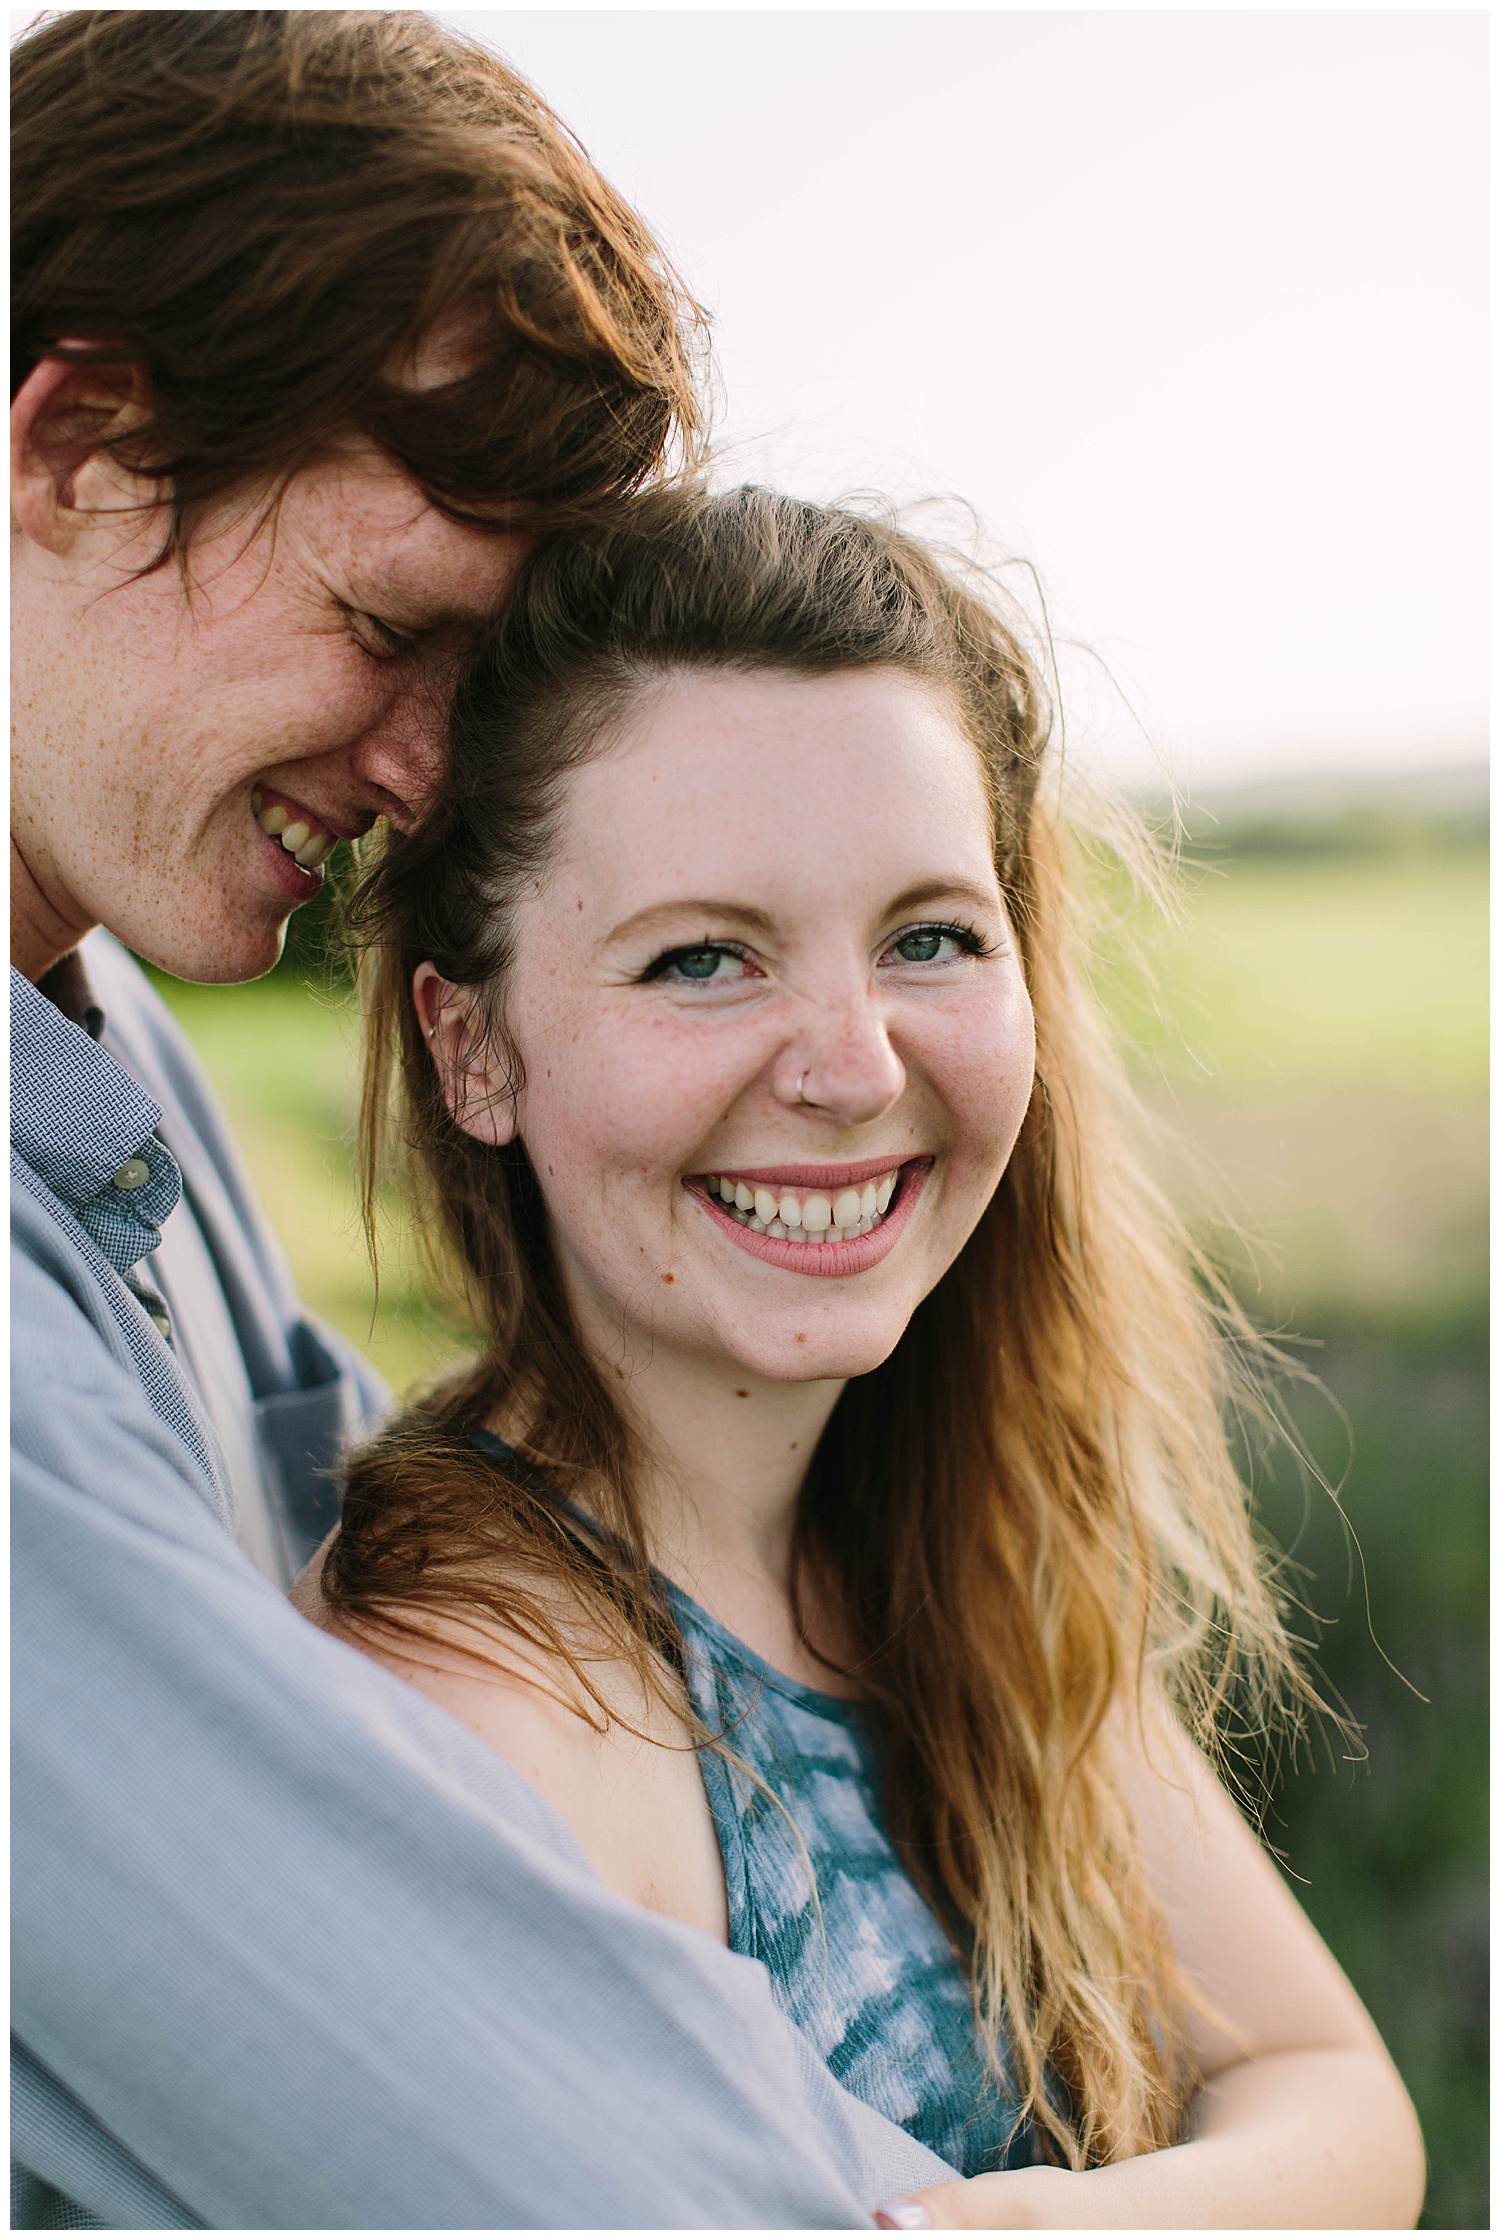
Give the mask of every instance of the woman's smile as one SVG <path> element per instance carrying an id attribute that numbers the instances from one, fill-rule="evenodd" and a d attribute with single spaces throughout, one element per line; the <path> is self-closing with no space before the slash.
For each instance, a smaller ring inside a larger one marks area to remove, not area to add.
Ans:
<path id="1" fill-rule="evenodd" d="M 931 1157 L 905 1160 L 879 1159 L 845 1165 L 754 1168 L 688 1178 L 683 1186 L 739 1248 L 771 1264 L 801 1275 L 842 1278 L 857 1275 L 876 1265 L 895 1247 L 916 1206 L 932 1166 Z"/>
<path id="2" fill-rule="evenodd" d="M 1031 1095 L 1034 1050 L 1029 996 L 994 865 L 991 823 L 977 752 L 943 701 L 916 679 L 881 672 L 804 678 L 772 672 L 670 676 L 637 697 L 604 749 L 570 775 L 548 873 L 518 900 L 504 1012 L 509 1043 L 464 1090 L 464 1124 L 499 1141 L 519 1133 L 536 1176 L 571 1308 L 596 1346 L 698 1377 L 800 1381 L 863 1374 L 888 1356 L 915 1310 L 961 1252 L 1000 1180 Z M 744 819 L 739 804 L 756 796 L 797 799 L 802 813 L 785 828 Z"/>

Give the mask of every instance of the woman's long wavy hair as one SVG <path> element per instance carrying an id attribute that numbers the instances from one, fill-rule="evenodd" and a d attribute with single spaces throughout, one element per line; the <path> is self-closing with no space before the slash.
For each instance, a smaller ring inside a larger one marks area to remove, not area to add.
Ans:
<path id="1" fill-rule="evenodd" d="M 396 1145 L 483 1330 L 483 1355 L 355 1459 L 324 1590 L 345 1623 L 407 1630 L 433 1617 L 495 1621 L 567 1659 L 604 1720 L 593 1657 L 625 1654 L 659 1691 L 675 1688 L 632 1479 L 640 1434 L 580 1342 L 554 1259 L 542 1196 L 525 1145 L 482 1145 L 453 1123 L 410 996 L 419 962 L 480 993 L 481 1029 L 503 1049 L 513 903 L 546 860 L 569 773 L 598 751 L 633 694 L 674 670 L 766 668 L 809 675 L 883 668 L 924 680 L 954 709 L 986 773 L 997 865 L 1036 1014 L 1036 1088 L 1007 1172 L 973 1234 L 881 1368 L 848 1383 L 813 1459 L 799 1501 L 796 1575 L 832 1590 L 881 1739 L 889 1829 L 905 1864 L 969 1956 L 979 2024 L 1059 2159 L 1080 2168 L 1172 2142 L 1194 2082 L 1185 2053 L 1186 1992 L 1147 1886 L 1120 1775 L 1119 1735 L 1162 1697 L 1206 1743 L 1300 1690 L 1275 1585 L 1226 1444 L 1225 1409 L 1245 1394 L 1248 1329 L 1191 1249 L 1133 1146 L 1129 1098 L 1085 989 L 1064 877 L 1068 842 L 1043 780 L 1052 723 L 1039 665 L 995 586 L 886 521 L 744 488 L 718 497 L 671 491 L 641 501 L 624 521 L 540 552 L 455 708 L 453 782 L 442 811 L 417 834 L 387 839 L 354 898 L 369 1031 L 364 1144 L 370 1205 Z M 467 1444 L 464 1425 L 495 1421 L 640 1559 L 601 1565 L 528 1485 L 509 1487 Z M 558 1582 L 590 1617 L 592 1648 L 559 1615 Z"/>

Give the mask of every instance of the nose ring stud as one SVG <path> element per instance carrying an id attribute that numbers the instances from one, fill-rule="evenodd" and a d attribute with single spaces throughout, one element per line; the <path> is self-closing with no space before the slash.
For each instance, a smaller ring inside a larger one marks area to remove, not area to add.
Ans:
<path id="1" fill-rule="evenodd" d="M 806 1078 L 806 1068 L 799 1074 L 796 1085 L 796 1096 L 799 1101 L 807 1102 L 802 1088 Z"/>

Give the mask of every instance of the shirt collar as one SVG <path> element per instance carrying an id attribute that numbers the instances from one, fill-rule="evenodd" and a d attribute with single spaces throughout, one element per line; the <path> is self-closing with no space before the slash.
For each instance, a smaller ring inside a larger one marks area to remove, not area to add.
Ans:
<path id="1" fill-rule="evenodd" d="M 159 1242 L 160 1227 L 181 1196 L 181 1175 L 168 1149 L 155 1137 L 161 1110 L 115 1058 L 14 968 L 11 973 L 11 1140 L 14 1150 L 79 1220 L 122 1273 Z M 119 1180 L 133 1161 L 146 1163 L 148 1178 L 123 1187 Z"/>
<path id="2" fill-rule="evenodd" d="M 78 949 L 66 954 L 36 982 L 37 989 L 68 1019 L 81 1026 L 95 1043 L 101 1042 L 107 1023 L 106 1015 L 91 978 L 82 950 Z"/>

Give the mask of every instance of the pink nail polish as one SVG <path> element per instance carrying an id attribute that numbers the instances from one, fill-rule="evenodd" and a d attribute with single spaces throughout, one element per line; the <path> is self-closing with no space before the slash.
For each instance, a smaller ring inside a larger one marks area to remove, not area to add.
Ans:
<path id="1" fill-rule="evenodd" d="M 915 2200 L 897 2200 L 881 2204 L 874 2212 L 874 2220 L 877 2227 L 883 2229 L 906 2230 L 932 2229 L 932 2216 L 924 2205 Z"/>

